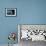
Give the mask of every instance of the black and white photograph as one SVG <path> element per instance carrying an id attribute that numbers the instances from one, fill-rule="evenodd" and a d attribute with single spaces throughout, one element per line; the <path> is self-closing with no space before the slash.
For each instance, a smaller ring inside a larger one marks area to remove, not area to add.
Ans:
<path id="1" fill-rule="evenodd" d="M 16 16 L 16 13 L 17 9 L 15 8 L 5 8 L 5 15 L 8 16 Z"/>
<path id="2" fill-rule="evenodd" d="M 34 46 L 35 43 L 36 45 L 39 44 L 39 46 L 41 42 L 41 44 L 45 42 L 46 42 L 46 25 L 37 25 L 25 24 L 22 24 L 18 25 L 18 36 L 20 44 L 20 46 L 29 46 L 33 45 Z"/>

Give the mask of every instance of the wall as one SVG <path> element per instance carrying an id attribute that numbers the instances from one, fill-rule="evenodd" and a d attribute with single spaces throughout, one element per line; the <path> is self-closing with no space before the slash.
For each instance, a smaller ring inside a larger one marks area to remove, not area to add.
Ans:
<path id="1" fill-rule="evenodd" d="M 8 42 L 7 35 L 8 37 L 9 32 L 16 32 L 17 33 L 18 32 L 17 28 L 17 24 L 46 24 L 46 0 L 0 0 L 0 44 L 7 44 Z M 6 17 L 5 14 L 5 8 L 17 8 L 17 16 L 15 17 Z M 17 43 L 17 40 L 16 41 Z"/>

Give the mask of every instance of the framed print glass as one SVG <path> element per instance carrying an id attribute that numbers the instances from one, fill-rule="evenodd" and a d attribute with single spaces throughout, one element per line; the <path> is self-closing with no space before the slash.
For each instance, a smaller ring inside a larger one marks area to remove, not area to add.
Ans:
<path id="1" fill-rule="evenodd" d="M 8 16 L 16 16 L 17 14 L 16 15 L 17 9 L 18 8 L 5 8 L 5 15 Z"/>

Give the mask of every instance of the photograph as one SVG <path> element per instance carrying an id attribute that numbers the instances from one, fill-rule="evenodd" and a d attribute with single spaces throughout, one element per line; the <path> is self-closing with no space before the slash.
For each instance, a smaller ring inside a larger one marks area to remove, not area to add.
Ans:
<path id="1" fill-rule="evenodd" d="M 16 16 L 16 13 L 17 9 L 15 8 L 5 8 L 5 15 L 8 16 Z"/>
<path id="2" fill-rule="evenodd" d="M 36 24 L 19 24 L 18 27 L 18 36 L 20 44 L 20 46 L 21 46 L 22 43 L 22 46 L 23 46 L 27 44 L 29 44 L 29 46 L 31 46 L 32 41 L 33 42 L 37 42 L 37 43 L 41 41 L 41 42 L 45 42 L 46 40 L 46 25 L 42 25 L 38 24 L 40 25 Z"/>

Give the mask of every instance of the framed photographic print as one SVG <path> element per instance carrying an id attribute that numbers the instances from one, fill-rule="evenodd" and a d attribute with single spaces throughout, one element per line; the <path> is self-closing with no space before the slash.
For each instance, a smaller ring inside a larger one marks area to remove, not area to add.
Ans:
<path id="1" fill-rule="evenodd" d="M 18 42 L 22 42 L 20 41 L 25 40 L 38 41 L 46 41 L 46 24 L 19 24 L 18 27 Z"/>
<path id="2" fill-rule="evenodd" d="M 5 8 L 5 15 L 8 16 L 17 16 L 17 8 Z"/>

